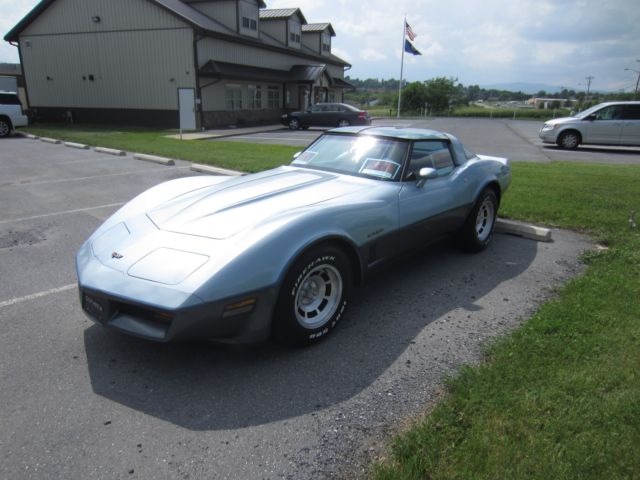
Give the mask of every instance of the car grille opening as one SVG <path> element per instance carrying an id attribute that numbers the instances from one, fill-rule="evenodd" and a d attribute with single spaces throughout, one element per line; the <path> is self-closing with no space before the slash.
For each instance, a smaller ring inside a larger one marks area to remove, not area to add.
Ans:
<path id="1" fill-rule="evenodd" d="M 169 325 L 173 319 L 173 315 L 169 312 L 149 308 L 125 303 L 114 302 L 114 306 L 118 313 L 160 324 Z"/>

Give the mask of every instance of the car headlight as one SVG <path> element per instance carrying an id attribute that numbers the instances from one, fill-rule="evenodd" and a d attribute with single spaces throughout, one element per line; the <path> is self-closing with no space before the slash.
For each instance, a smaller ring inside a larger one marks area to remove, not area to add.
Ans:
<path id="1" fill-rule="evenodd" d="M 544 124 L 541 130 L 542 132 L 550 131 L 556 128 L 556 124 L 551 124 L 548 123 Z"/>

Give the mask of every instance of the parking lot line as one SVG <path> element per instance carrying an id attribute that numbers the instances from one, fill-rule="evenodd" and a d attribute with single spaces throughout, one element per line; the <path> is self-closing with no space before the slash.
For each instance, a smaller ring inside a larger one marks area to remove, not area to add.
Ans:
<path id="1" fill-rule="evenodd" d="M 129 171 L 111 174 L 106 174 L 87 176 L 83 177 L 69 178 L 53 180 L 47 180 L 24 183 L 15 183 L 9 185 L 13 186 L 17 186 L 26 187 L 37 185 L 52 184 L 81 181 L 86 180 L 97 178 L 124 176 L 140 173 L 139 169 L 134 171 Z M 159 168 L 157 169 L 145 170 L 144 173 L 160 171 L 166 171 L 166 168 Z M 181 167 L 174 167 L 174 169 L 187 169 L 191 166 L 183 166 Z"/>
<path id="2" fill-rule="evenodd" d="M 15 298 L 8 300 L 0 302 L 0 308 L 2 308 L 20 303 L 31 300 L 58 293 L 73 289 L 77 287 L 77 283 L 73 283 L 60 287 L 54 288 L 44 291 L 20 297 Z"/>
<path id="3" fill-rule="evenodd" d="M 25 221 L 50 217 L 55 216 L 70 214 L 94 210 L 105 208 L 119 207 L 125 204 L 127 202 L 118 202 L 120 203 L 106 204 L 97 206 L 54 212 L 51 213 L 11 219 L 0 220 L 0 224 L 6 224 L 8 223 Z"/>

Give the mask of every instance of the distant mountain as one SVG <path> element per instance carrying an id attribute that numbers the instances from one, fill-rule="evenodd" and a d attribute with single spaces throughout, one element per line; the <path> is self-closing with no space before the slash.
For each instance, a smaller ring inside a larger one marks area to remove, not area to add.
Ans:
<path id="1" fill-rule="evenodd" d="M 486 85 L 479 85 L 483 88 L 488 89 L 504 90 L 516 92 L 520 91 L 529 94 L 535 94 L 542 90 L 548 93 L 557 93 L 561 91 L 561 87 L 553 86 L 541 83 L 511 82 L 513 83 L 506 83 Z M 568 89 L 572 87 L 564 87 Z"/>

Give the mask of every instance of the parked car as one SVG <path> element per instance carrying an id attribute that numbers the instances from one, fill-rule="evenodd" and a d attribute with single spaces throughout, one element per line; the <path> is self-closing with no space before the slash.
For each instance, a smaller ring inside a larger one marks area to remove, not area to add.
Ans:
<path id="1" fill-rule="evenodd" d="M 17 94 L 13 92 L 0 91 L 0 137 L 7 137 L 16 127 L 27 126 L 28 124 L 28 118 L 23 112 L 21 103 Z"/>
<path id="2" fill-rule="evenodd" d="M 244 343 L 266 340 L 271 334 L 296 345 L 317 342 L 334 329 L 344 315 L 353 285 L 361 284 L 373 268 L 410 249 L 420 248 L 444 236 L 455 235 L 465 249 L 476 252 L 485 248 L 491 240 L 500 200 L 512 179 L 508 159 L 472 154 L 452 135 L 431 130 L 384 127 L 344 127 L 325 133 L 286 166 L 240 177 L 200 176 L 173 180 L 151 188 L 126 204 L 93 233 L 77 252 L 76 261 L 81 307 L 94 322 L 132 335 L 162 342 L 191 339 Z"/>
<path id="3" fill-rule="evenodd" d="M 627 101 L 625 102 L 611 102 L 601 103 L 571 117 L 560 118 L 547 121 L 540 130 L 539 137 L 546 143 L 554 143 L 565 149 L 575 149 L 581 144 L 615 145 L 622 146 L 640 146 L 640 101 Z"/>
<path id="4" fill-rule="evenodd" d="M 300 111 L 282 115 L 281 120 L 284 125 L 289 127 L 291 130 L 306 129 L 311 126 L 342 127 L 352 125 L 371 125 L 371 120 L 368 112 L 357 108 L 347 104 L 339 103 L 319 103 L 312 106 L 305 111 Z"/>

